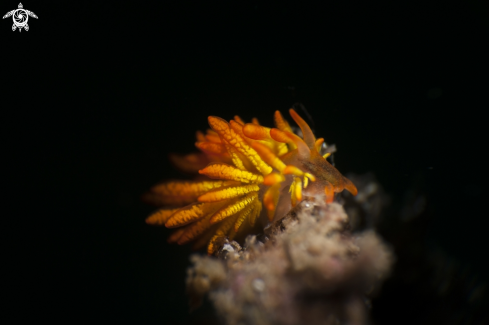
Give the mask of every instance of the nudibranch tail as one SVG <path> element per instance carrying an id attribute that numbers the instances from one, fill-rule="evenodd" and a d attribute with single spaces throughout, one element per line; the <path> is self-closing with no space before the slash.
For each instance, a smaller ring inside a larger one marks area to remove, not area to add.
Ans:
<path id="1" fill-rule="evenodd" d="M 251 229 L 264 210 L 263 217 L 271 221 L 281 218 L 285 212 L 302 200 L 306 196 L 313 196 L 324 199 L 328 203 L 333 202 L 335 194 L 345 189 L 356 196 L 357 188 L 325 159 L 329 153 L 321 155 L 325 139 L 316 139 L 310 127 L 294 110 L 290 109 L 290 115 L 302 131 L 302 138 L 292 132 L 292 128 L 277 110 L 274 116 L 275 128 L 262 127 L 256 118 L 250 123 L 246 123 L 237 115 L 229 122 L 214 116 L 209 116 L 208 121 L 211 128 L 204 133 L 196 132 L 196 146 L 201 153 L 182 156 L 172 155 L 171 159 L 175 165 L 184 171 L 198 173 L 201 181 L 171 181 L 156 185 L 145 196 L 146 201 L 164 207 L 147 217 L 146 222 L 153 225 L 164 225 L 169 228 L 177 228 L 167 241 L 173 243 L 184 244 L 194 240 L 196 249 L 206 244 L 208 253 L 212 254 L 226 237 L 232 239 L 240 233 L 245 233 Z"/>

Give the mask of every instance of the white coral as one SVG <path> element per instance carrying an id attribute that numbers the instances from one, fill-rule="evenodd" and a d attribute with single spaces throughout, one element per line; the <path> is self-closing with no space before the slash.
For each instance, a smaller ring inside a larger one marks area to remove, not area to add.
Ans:
<path id="1" fill-rule="evenodd" d="M 264 245 L 258 242 L 255 237 L 249 237 L 244 250 L 235 249 L 223 260 L 207 257 L 193 257 L 194 267 L 190 269 L 187 284 L 189 292 L 201 297 L 205 292 L 209 292 L 216 309 L 227 324 L 335 324 L 339 323 L 362 324 L 366 321 L 365 293 L 378 285 L 388 274 L 393 261 L 393 253 L 372 230 L 353 237 L 346 229 L 348 218 L 342 206 L 335 203 L 327 205 L 323 203 L 305 200 L 295 208 L 284 218 L 267 229 L 269 239 Z"/>

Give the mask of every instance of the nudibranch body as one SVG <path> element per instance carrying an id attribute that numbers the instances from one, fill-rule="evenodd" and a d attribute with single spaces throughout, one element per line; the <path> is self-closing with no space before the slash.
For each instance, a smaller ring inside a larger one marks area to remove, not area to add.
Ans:
<path id="1" fill-rule="evenodd" d="M 216 250 L 219 243 L 225 238 L 233 239 L 238 232 L 245 232 L 252 227 L 262 214 L 267 216 L 269 221 L 280 219 L 294 206 L 306 196 L 312 196 L 330 203 L 334 200 L 334 194 L 345 189 L 354 195 L 358 194 L 356 187 L 325 159 L 330 153 L 320 154 L 324 139 L 316 139 L 308 124 L 291 108 L 289 113 L 302 131 L 302 138 L 292 132 L 291 128 L 278 110 L 274 113 L 276 128 L 268 128 L 260 125 L 255 118 L 252 123 L 245 124 L 237 115 L 229 123 L 218 117 L 210 116 L 208 120 L 211 128 L 205 135 L 198 131 L 196 146 L 202 153 L 183 156 L 172 156 L 173 162 L 181 169 L 188 172 L 197 172 L 201 175 L 194 181 L 171 181 L 156 185 L 144 196 L 147 201 L 164 207 L 149 216 L 145 221 L 150 224 L 163 225 L 169 228 L 179 228 L 169 237 L 168 242 L 182 244 L 195 241 L 194 247 L 198 248 L 207 244 L 207 250 L 210 255 Z"/>

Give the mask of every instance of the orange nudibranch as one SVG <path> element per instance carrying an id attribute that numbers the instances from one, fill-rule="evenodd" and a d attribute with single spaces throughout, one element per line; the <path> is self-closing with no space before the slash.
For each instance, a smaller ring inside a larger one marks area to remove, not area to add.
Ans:
<path id="1" fill-rule="evenodd" d="M 198 248 L 207 245 L 208 254 L 213 254 L 224 238 L 234 239 L 237 234 L 249 230 L 261 216 L 262 212 L 270 222 L 282 218 L 288 210 L 309 195 L 323 200 L 327 203 L 333 202 L 335 194 L 345 189 L 354 195 L 358 194 L 355 185 L 325 159 L 330 154 L 320 155 L 324 139 L 316 139 L 308 124 L 291 108 L 290 115 L 302 131 L 302 138 L 295 134 L 279 111 L 275 112 L 275 128 L 268 128 L 260 125 L 255 118 L 252 123 L 245 124 L 237 115 L 230 123 L 218 117 L 209 116 L 208 121 L 211 128 L 205 135 L 198 131 L 196 146 L 202 153 L 183 156 L 172 156 L 173 163 L 182 170 L 202 175 L 195 181 L 171 181 L 154 186 L 144 197 L 149 202 L 163 207 L 145 219 L 148 224 L 159 225 L 178 229 L 169 237 L 169 242 L 181 244 L 195 241 L 194 247 Z"/>

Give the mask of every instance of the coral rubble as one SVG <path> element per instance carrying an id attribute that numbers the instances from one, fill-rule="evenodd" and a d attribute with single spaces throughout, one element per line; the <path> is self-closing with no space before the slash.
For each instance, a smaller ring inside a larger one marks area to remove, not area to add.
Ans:
<path id="1" fill-rule="evenodd" d="M 187 288 L 193 307 L 197 306 L 203 298 L 207 294 L 225 324 L 364 324 L 368 321 L 367 314 L 369 299 L 377 290 L 390 271 L 394 258 L 392 251 L 373 230 L 352 234 L 349 230 L 348 216 L 341 205 L 337 203 L 328 204 L 316 201 L 312 198 L 306 198 L 283 218 L 273 223 L 265 229 L 265 236 L 259 241 L 256 236 L 247 236 L 243 249 L 238 243 L 225 240 L 222 244 L 216 258 L 194 255 L 190 258 L 194 265 L 188 270 L 187 281 Z"/>

